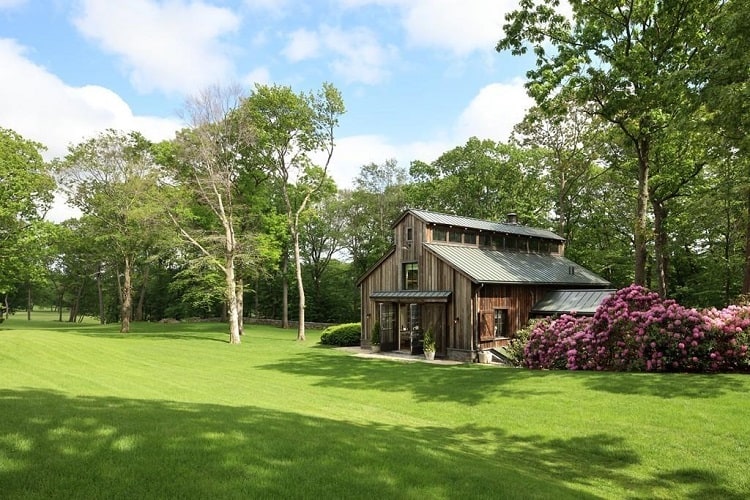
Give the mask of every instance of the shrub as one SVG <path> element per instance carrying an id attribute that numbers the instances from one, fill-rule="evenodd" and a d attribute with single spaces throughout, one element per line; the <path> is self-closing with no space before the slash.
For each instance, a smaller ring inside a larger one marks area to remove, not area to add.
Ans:
<path id="1" fill-rule="evenodd" d="M 380 323 L 379 321 L 375 321 L 372 328 L 371 337 L 370 342 L 371 340 L 371 344 L 376 345 L 380 344 Z"/>
<path id="2" fill-rule="evenodd" d="M 501 352 L 505 355 L 511 365 L 518 367 L 524 366 L 524 351 L 526 346 L 529 341 L 531 334 L 538 322 L 543 321 L 542 319 L 531 319 L 527 325 L 516 332 L 516 333 L 507 346 L 501 348 Z"/>
<path id="3" fill-rule="evenodd" d="M 524 352 L 524 364 L 530 368 L 647 371 L 672 371 L 711 372 L 748 370 L 748 344 L 750 340 L 750 306 L 730 306 L 721 310 L 714 309 L 702 311 L 681 306 L 673 300 L 666 300 L 640 286 L 632 285 L 618 291 L 603 301 L 593 318 L 578 318 L 568 315 L 538 322 L 532 330 Z"/>
<path id="4" fill-rule="evenodd" d="M 344 346 L 356 346 L 360 345 L 361 329 L 361 323 L 349 323 L 345 324 L 337 325 L 326 328 L 321 335 L 320 343 L 325 345 Z"/>

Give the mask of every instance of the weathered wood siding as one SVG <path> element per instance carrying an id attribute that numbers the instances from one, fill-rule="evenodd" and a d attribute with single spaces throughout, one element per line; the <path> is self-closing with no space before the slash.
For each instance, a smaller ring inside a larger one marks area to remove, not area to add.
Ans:
<path id="1" fill-rule="evenodd" d="M 508 311 L 507 324 L 507 337 L 512 338 L 519 329 L 525 326 L 528 322 L 532 306 L 551 288 L 546 286 L 524 285 L 486 285 L 480 290 L 478 319 L 480 323 L 480 347 L 484 349 L 492 347 L 498 347 L 507 344 L 507 340 L 493 338 L 494 326 L 494 309 L 504 309 Z"/>

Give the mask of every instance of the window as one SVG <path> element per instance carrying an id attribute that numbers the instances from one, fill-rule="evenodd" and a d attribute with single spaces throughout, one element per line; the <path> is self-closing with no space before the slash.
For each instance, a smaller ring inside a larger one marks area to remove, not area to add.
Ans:
<path id="1" fill-rule="evenodd" d="M 408 242 L 412 242 L 413 240 L 413 228 L 411 227 L 407 227 L 406 230 L 406 241 Z"/>
<path id="2" fill-rule="evenodd" d="M 463 234 L 462 231 L 456 230 L 451 230 L 449 233 L 449 241 L 455 243 L 461 243 Z"/>
<path id="3" fill-rule="evenodd" d="M 483 233 L 481 237 L 481 246 L 489 248 L 491 248 L 493 243 L 493 238 L 492 234 L 488 233 Z"/>
<path id="4" fill-rule="evenodd" d="M 506 337 L 507 329 L 507 319 L 508 313 L 507 309 L 494 309 L 494 319 L 493 317 L 494 328 L 493 332 L 495 338 Z"/>
<path id="5" fill-rule="evenodd" d="M 446 237 L 447 233 L 445 229 L 436 227 L 437 228 L 433 228 L 433 241 L 446 241 Z"/>
<path id="6" fill-rule="evenodd" d="M 418 267 L 417 263 L 403 263 L 403 280 L 404 278 L 403 289 L 406 290 L 414 290 L 418 289 Z"/>
<path id="7" fill-rule="evenodd" d="M 477 243 L 477 238 L 478 234 L 476 232 L 472 231 L 468 231 L 464 233 L 464 243 L 467 244 L 472 245 L 476 245 Z"/>

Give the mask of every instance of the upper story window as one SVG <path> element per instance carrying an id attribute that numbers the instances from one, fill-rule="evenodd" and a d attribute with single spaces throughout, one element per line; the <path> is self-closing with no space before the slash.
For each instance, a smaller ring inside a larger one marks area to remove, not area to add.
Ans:
<path id="1" fill-rule="evenodd" d="M 464 243 L 466 244 L 473 245 L 477 245 L 477 239 L 478 235 L 476 232 L 472 231 L 466 231 L 464 234 Z"/>
<path id="2" fill-rule="evenodd" d="M 413 241 L 413 228 L 411 227 L 407 227 L 406 230 L 406 241 L 409 242 Z"/>
<path id="3" fill-rule="evenodd" d="M 463 232 L 459 230 L 451 230 L 449 233 L 449 241 L 453 243 L 460 243 L 462 242 Z"/>
<path id="4" fill-rule="evenodd" d="M 415 261 L 414 263 L 403 263 L 403 290 L 414 290 L 418 289 L 418 265 Z"/>
<path id="5" fill-rule="evenodd" d="M 432 240 L 435 241 L 446 241 L 447 237 L 447 232 L 444 228 L 436 227 L 434 227 L 432 233 Z"/>

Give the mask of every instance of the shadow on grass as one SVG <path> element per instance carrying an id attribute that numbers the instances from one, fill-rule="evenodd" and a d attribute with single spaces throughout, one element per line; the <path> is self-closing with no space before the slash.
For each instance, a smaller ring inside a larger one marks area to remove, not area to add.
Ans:
<path id="1" fill-rule="evenodd" d="M 48 391 L 4 391 L 0 391 L 0 480 L 4 498 L 369 498 L 375 495 L 382 498 L 590 498 L 633 495 L 645 497 L 672 481 L 685 485 L 684 471 L 657 477 L 651 482 L 634 481 L 625 470 L 640 459 L 620 438 L 603 433 L 565 439 L 507 435 L 496 428 L 465 427 L 456 429 L 403 427 L 352 423 L 251 407 L 238 407 L 108 398 L 74 398 Z M 690 471 L 690 494 L 711 493 L 724 498 L 739 498 L 735 493 L 717 486 L 717 477 L 700 476 L 702 471 Z"/>
<path id="2" fill-rule="evenodd" d="M 476 405 L 495 397 L 529 398 L 553 393 L 547 389 L 530 390 L 527 386 L 518 390 L 516 382 L 522 379 L 552 376 L 548 372 L 508 369 L 492 369 L 469 364 L 453 365 L 443 365 L 362 358 L 346 354 L 334 355 L 329 348 L 311 350 L 291 356 L 282 361 L 258 366 L 259 368 L 319 379 L 318 385 L 357 390 L 377 390 L 387 392 L 409 391 L 419 402 L 456 402 L 466 405 Z"/>
<path id="3" fill-rule="evenodd" d="M 750 380 L 747 375 L 670 373 L 635 373 L 589 372 L 584 375 L 586 378 L 585 385 L 594 390 L 617 394 L 647 395 L 663 398 L 715 398 L 729 393 L 746 394 L 749 384 L 744 382 Z"/>

